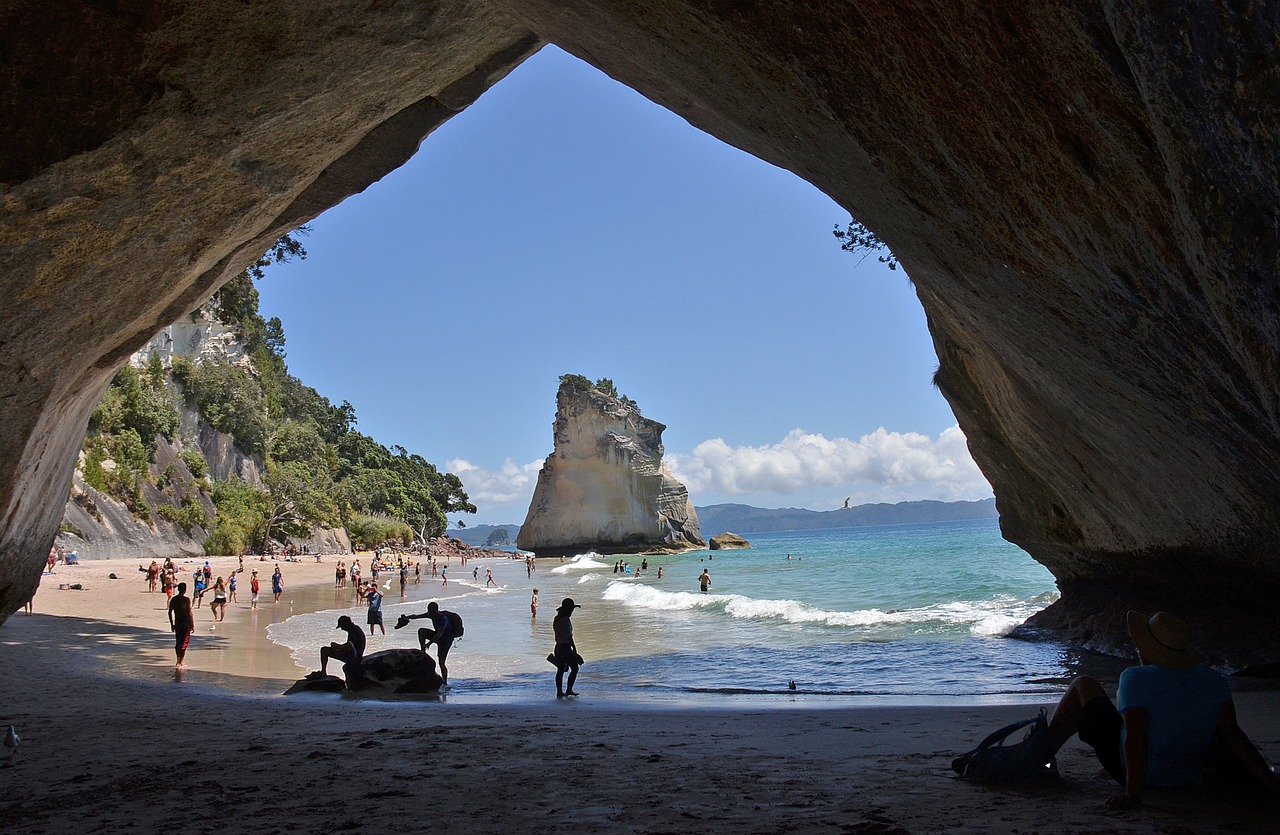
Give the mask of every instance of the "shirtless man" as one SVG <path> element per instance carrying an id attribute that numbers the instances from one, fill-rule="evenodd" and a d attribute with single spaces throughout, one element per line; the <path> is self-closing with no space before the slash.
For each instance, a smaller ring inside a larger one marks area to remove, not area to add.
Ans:
<path id="1" fill-rule="evenodd" d="M 362 659 L 366 644 L 366 639 L 362 628 L 354 623 L 349 616 L 343 615 L 337 620 L 337 628 L 343 629 L 347 634 L 347 641 L 341 644 L 334 642 L 327 646 L 320 649 L 321 668 L 317 673 L 313 673 L 308 677 L 317 678 L 324 678 L 327 674 L 327 663 L 331 657 L 345 663 L 359 663 Z"/>
<path id="2" fill-rule="evenodd" d="M 700 587 L 701 593 L 707 593 L 712 581 L 709 572 L 709 570 L 704 568 L 704 570 L 698 579 Z"/>
<path id="3" fill-rule="evenodd" d="M 168 615 L 172 630 L 175 635 L 176 668 L 181 669 L 185 668 L 184 659 L 191 635 L 194 630 L 194 621 L 190 599 L 186 595 L 187 583 L 178 583 L 177 588 L 177 594 L 169 600 Z"/>

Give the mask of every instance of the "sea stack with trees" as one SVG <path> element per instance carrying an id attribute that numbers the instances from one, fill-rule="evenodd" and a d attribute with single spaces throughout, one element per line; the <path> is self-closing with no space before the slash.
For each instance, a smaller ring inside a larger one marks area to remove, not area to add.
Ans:
<path id="1" fill-rule="evenodd" d="M 636 402 L 618 392 L 612 380 L 603 378 L 595 382 L 575 373 L 560 377 L 554 426 L 554 448 L 540 471 L 526 519 L 520 529 L 516 545 L 540 556 L 570 555 L 593 550 L 615 553 L 671 553 L 706 546 L 686 486 L 673 477 L 663 461 L 662 433 L 666 426 L 642 415 Z"/>

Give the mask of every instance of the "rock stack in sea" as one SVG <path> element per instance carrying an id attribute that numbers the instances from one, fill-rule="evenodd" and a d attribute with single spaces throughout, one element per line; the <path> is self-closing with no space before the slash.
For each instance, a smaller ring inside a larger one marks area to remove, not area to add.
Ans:
<path id="1" fill-rule="evenodd" d="M 518 546 L 542 556 L 569 555 L 593 550 L 611 553 L 674 552 L 706 546 L 686 487 L 672 476 L 663 461 L 662 433 L 666 426 L 643 416 L 633 402 L 591 386 L 581 378 L 566 374 L 558 390 L 553 450 L 540 471 L 530 508 L 517 540 Z"/>

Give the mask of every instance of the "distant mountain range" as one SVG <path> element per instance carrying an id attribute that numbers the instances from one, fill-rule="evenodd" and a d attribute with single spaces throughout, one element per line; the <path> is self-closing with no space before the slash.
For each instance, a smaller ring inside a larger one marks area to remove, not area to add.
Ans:
<path id="1" fill-rule="evenodd" d="M 741 534 L 754 532 L 851 527 L 999 518 L 994 498 L 977 501 L 944 502 L 934 501 L 920 501 L 867 504 L 825 511 L 817 511 L 800 508 L 767 509 L 738 504 L 719 504 L 696 508 L 702 535 L 706 538 L 730 531 Z M 447 534 L 470 545 L 484 546 L 495 529 L 504 528 L 510 541 L 513 545 L 520 530 L 520 524 L 489 525 L 483 524 L 461 529 L 451 529 Z"/>
<path id="2" fill-rule="evenodd" d="M 720 504 L 696 508 L 702 534 L 706 538 L 730 531 L 740 534 L 767 531 L 800 530 L 998 518 L 994 498 L 978 501 L 947 502 L 929 501 L 867 504 L 825 511 L 817 511 L 799 508 L 766 509 L 737 504 Z"/>

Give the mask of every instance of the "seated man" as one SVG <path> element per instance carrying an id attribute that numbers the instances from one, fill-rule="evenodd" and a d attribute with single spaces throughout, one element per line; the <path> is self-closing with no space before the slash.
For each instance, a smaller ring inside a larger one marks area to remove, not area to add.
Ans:
<path id="1" fill-rule="evenodd" d="M 347 632 L 348 640 L 344 643 L 340 644 L 336 642 L 320 649 L 321 669 L 309 675 L 308 678 L 322 678 L 327 675 L 327 663 L 330 658 L 334 658 L 345 663 L 359 663 L 362 659 L 366 644 L 366 639 L 362 628 L 356 625 L 349 616 L 344 615 L 337 620 L 337 627 Z"/>
<path id="2" fill-rule="evenodd" d="M 400 615 L 395 628 L 400 628 L 408 624 L 411 619 L 428 618 L 432 621 L 434 629 L 420 628 L 418 634 L 421 650 L 425 653 L 428 646 L 434 642 L 437 646 L 437 651 L 440 676 L 446 686 L 448 682 L 448 674 L 445 662 L 456 635 L 448 613 L 440 609 L 437 602 L 433 601 L 429 604 L 426 612 L 418 615 Z"/>
<path id="3" fill-rule="evenodd" d="M 1128 631 L 1139 652 L 1141 665 L 1126 669 L 1120 677 L 1116 706 L 1108 699 L 1099 682 L 1085 675 L 1074 680 L 1058 704 L 1048 728 L 1055 752 L 1074 734 L 1093 748 L 1105 770 L 1125 788 L 1106 803 L 1110 809 L 1124 809 L 1139 806 L 1145 786 L 1182 786 L 1200 782 L 1206 766 L 1228 775 L 1252 777 L 1276 798 L 1280 798 L 1280 781 L 1237 724 L 1233 701 L 1225 681 L 1190 646 L 1190 630 L 1180 619 L 1165 611 L 1148 617 L 1132 611 L 1128 613 Z"/>

